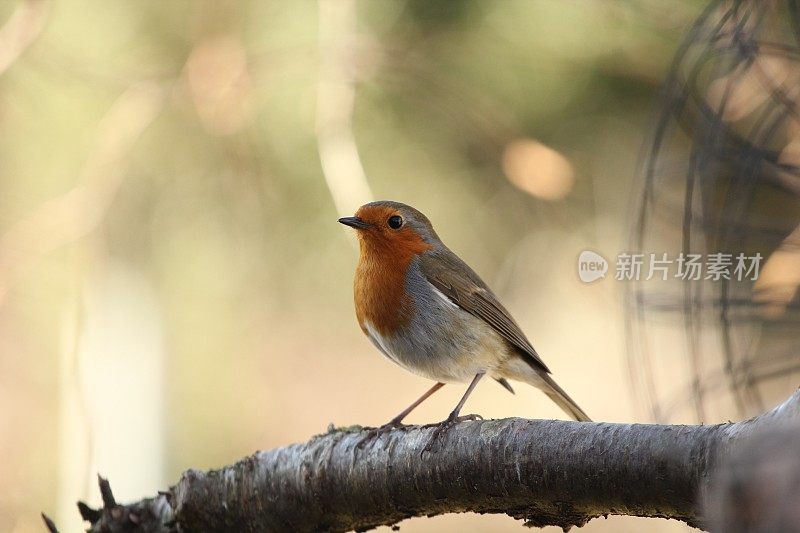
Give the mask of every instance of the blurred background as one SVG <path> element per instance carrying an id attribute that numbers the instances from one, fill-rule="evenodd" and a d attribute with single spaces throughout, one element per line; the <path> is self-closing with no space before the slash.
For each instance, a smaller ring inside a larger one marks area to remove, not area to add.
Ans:
<path id="1" fill-rule="evenodd" d="M 685 168 L 668 164 L 692 158 L 692 136 L 678 130 L 675 147 L 664 141 L 685 119 L 682 69 L 672 65 L 682 39 L 689 33 L 707 2 L 638 0 L 332 1 L 315 2 L 6 0 L 0 4 L 0 453 L 0 531 L 42 531 L 39 513 L 45 510 L 65 532 L 81 530 L 75 500 L 99 503 L 95 473 L 109 477 L 118 500 L 136 500 L 176 481 L 185 469 L 222 467 L 254 451 L 306 440 L 329 426 L 383 424 L 431 385 L 380 356 L 356 325 L 352 301 L 352 279 L 357 257 L 355 238 L 335 220 L 374 198 L 409 202 L 430 216 L 440 236 L 490 284 L 519 322 L 562 385 L 596 421 L 718 422 L 751 413 L 793 390 L 787 381 L 765 399 L 699 414 L 689 392 L 699 390 L 700 374 L 687 363 L 685 293 L 664 294 L 608 277 L 588 285 L 578 279 L 576 263 L 581 250 L 595 250 L 609 259 L 636 246 L 671 253 L 680 234 Z M 464 408 L 488 417 L 561 418 L 563 414 L 539 392 L 520 384 L 514 397 L 494 383 L 484 383 Z M 464 514 L 404 521 L 402 531 L 519 531 L 521 524 L 507 517 Z M 586 531 L 684 531 L 678 522 L 613 517 L 588 523 Z M 449 385 L 414 412 L 409 423 L 443 420 L 464 390 Z M 765 258 L 795 226 L 776 225 Z M 719 27 L 727 4 L 719 1 L 709 26 Z M 732 72 L 728 66 L 701 78 L 705 84 Z M 799 271 L 790 253 L 782 273 Z M 667 412 L 660 408 L 677 396 L 685 400 Z M 643 216 L 661 210 L 659 227 Z M 775 206 L 767 197 L 760 209 L 768 213 Z M 676 385 L 663 394 L 652 383 Z M 746 251 L 761 249 L 756 235 Z"/>

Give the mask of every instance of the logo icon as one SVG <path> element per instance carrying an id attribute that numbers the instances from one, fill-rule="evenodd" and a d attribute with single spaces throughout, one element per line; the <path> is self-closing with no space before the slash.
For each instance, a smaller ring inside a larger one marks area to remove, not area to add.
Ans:
<path id="1" fill-rule="evenodd" d="M 578 260 L 578 275 L 582 282 L 586 283 L 590 283 L 605 277 L 609 267 L 608 262 L 604 257 L 597 253 L 589 250 L 585 250 L 580 253 Z"/>

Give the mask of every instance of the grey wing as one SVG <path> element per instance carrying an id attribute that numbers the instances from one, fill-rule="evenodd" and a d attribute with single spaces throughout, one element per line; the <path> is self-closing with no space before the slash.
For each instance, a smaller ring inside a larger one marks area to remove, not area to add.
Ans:
<path id="1" fill-rule="evenodd" d="M 470 267 L 448 249 L 444 249 L 422 253 L 420 265 L 425 278 L 440 291 L 461 308 L 488 323 L 510 343 L 515 346 L 523 357 L 533 368 L 551 373 L 515 321 L 488 287 Z"/>

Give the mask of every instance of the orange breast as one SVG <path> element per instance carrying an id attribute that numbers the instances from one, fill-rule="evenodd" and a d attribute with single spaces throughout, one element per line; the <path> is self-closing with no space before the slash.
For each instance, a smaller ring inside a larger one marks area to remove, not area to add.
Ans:
<path id="1" fill-rule="evenodd" d="M 356 313 L 361 328 L 366 333 L 365 321 L 368 322 L 383 335 L 391 335 L 410 322 L 413 316 L 414 306 L 412 298 L 406 294 L 406 274 L 413 258 L 432 247 L 415 234 L 410 233 L 387 241 L 366 237 L 360 239 L 361 249 L 360 258 L 355 277 L 354 290 Z"/>

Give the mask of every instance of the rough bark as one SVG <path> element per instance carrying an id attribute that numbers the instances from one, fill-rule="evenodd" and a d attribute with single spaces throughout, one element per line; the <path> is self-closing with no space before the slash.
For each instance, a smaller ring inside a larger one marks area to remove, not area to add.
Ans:
<path id="1" fill-rule="evenodd" d="M 742 438 L 772 424 L 800 420 L 800 391 L 772 411 L 745 422 L 698 426 L 595 423 L 515 419 L 461 422 L 442 435 L 434 451 L 422 453 L 435 427 L 410 426 L 392 431 L 360 448 L 356 445 L 365 434 L 362 428 L 333 429 L 304 443 L 257 453 L 223 469 L 205 472 L 189 469 L 167 493 L 129 505 L 117 505 L 108 487 L 102 487 L 105 508 L 95 511 L 83 505 L 80 513 L 92 524 L 90 531 L 113 531 L 134 524 L 148 531 L 198 531 L 221 530 L 252 531 L 341 531 L 395 524 L 406 518 L 455 512 L 503 513 L 535 526 L 555 525 L 564 528 L 583 525 L 593 518 L 613 514 L 677 519 L 695 527 L 703 525 L 698 496 L 707 489 L 714 466 Z"/>

